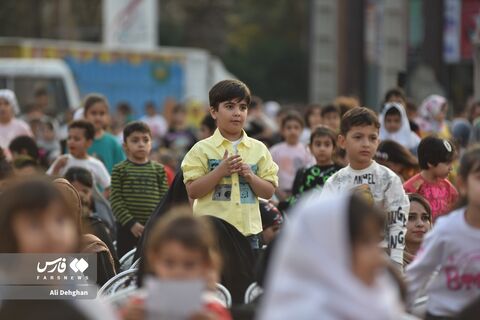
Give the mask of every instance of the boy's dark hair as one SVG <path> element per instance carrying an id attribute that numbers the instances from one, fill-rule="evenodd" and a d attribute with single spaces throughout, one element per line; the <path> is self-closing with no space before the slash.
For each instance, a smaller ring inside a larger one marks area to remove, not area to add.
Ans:
<path id="1" fill-rule="evenodd" d="M 321 114 L 323 118 L 327 113 L 336 113 L 340 116 L 341 115 L 340 110 L 338 106 L 331 104 L 329 104 L 325 106 L 322 108 Z"/>
<path id="2" fill-rule="evenodd" d="M 126 125 L 123 131 L 123 138 L 124 142 L 127 142 L 127 138 L 132 134 L 135 132 L 145 133 L 152 137 L 151 131 L 149 127 L 146 123 L 139 121 L 133 121 L 135 122 L 131 122 Z"/>
<path id="3" fill-rule="evenodd" d="M 385 119 L 388 116 L 397 116 L 401 117 L 401 114 L 399 110 L 395 107 L 391 107 L 386 113 L 385 115 Z"/>
<path id="4" fill-rule="evenodd" d="M 281 128 L 283 129 L 289 121 L 294 121 L 298 122 L 301 126 L 303 128 L 305 124 L 304 123 L 303 119 L 299 113 L 295 111 L 290 111 L 284 116 L 281 122 Z"/>
<path id="5" fill-rule="evenodd" d="M 320 104 L 313 104 L 309 106 L 305 113 L 304 122 L 307 127 L 311 127 L 310 126 L 309 118 L 316 109 L 319 109 L 321 113 L 322 108 Z"/>
<path id="6" fill-rule="evenodd" d="M 84 115 L 86 115 L 91 107 L 95 104 L 100 102 L 105 104 L 107 107 L 107 113 L 108 111 L 108 101 L 105 96 L 104 96 L 100 94 L 95 93 L 87 95 L 87 96 L 84 101 L 83 105 L 84 111 Z"/>
<path id="7" fill-rule="evenodd" d="M 384 98 L 384 103 L 385 103 L 389 102 L 390 98 L 394 96 L 402 97 L 400 98 L 404 101 L 406 101 L 406 96 L 404 90 L 398 87 L 395 88 L 392 88 L 387 91 Z"/>
<path id="8" fill-rule="evenodd" d="M 219 104 L 226 101 L 236 100 L 240 101 L 245 100 L 248 106 L 251 102 L 251 94 L 250 90 L 247 85 L 242 82 L 238 80 L 230 79 L 232 80 L 224 80 L 219 82 L 213 86 L 209 92 L 209 102 L 210 106 L 217 112 Z"/>
<path id="9" fill-rule="evenodd" d="M 376 152 L 375 159 L 379 161 L 390 161 L 394 163 L 401 164 L 408 168 L 413 168 L 418 169 L 418 162 L 416 158 L 410 151 L 400 144 L 392 140 L 385 140 L 380 142 Z"/>
<path id="10" fill-rule="evenodd" d="M 428 163 L 429 164 L 436 167 L 439 163 L 446 162 L 450 162 L 453 160 L 455 153 L 455 148 L 453 144 L 447 140 L 441 139 L 437 137 L 433 136 L 429 136 L 423 139 L 422 139 L 418 147 L 418 156 L 420 169 L 427 170 L 429 169 Z"/>
<path id="11" fill-rule="evenodd" d="M 214 132 L 216 129 L 217 128 L 215 120 L 214 120 L 210 114 L 207 114 L 203 119 L 201 123 L 202 126 L 206 126 L 211 132 Z"/>
<path id="12" fill-rule="evenodd" d="M 363 107 L 355 107 L 344 114 L 341 120 L 340 131 L 341 135 L 346 136 L 349 131 L 350 131 L 352 127 L 357 126 L 368 126 L 372 125 L 379 130 L 380 124 L 377 115 L 371 110 L 367 108 Z"/>
<path id="13" fill-rule="evenodd" d="M 315 138 L 320 137 L 325 137 L 325 136 L 331 139 L 334 149 L 336 146 L 336 142 L 337 136 L 334 131 L 330 128 L 322 125 L 317 127 L 312 132 L 310 138 L 310 145 L 312 145 Z"/>
<path id="14" fill-rule="evenodd" d="M 11 141 L 9 145 L 9 149 L 11 153 L 23 154 L 25 150 L 27 154 L 27 155 L 34 159 L 38 161 L 39 157 L 39 149 L 36 142 L 35 141 L 32 137 L 28 136 L 18 136 Z"/>
<path id="15" fill-rule="evenodd" d="M 76 128 L 79 129 L 83 129 L 85 138 L 88 140 L 94 140 L 95 136 L 95 129 L 93 125 L 93 124 L 85 120 L 75 120 L 68 125 L 68 130 Z"/>
<path id="16" fill-rule="evenodd" d="M 84 168 L 80 167 L 72 167 L 67 170 L 67 171 L 63 177 L 71 183 L 78 182 L 85 186 L 90 187 L 88 188 L 93 188 L 94 184 L 93 181 L 93 177 L 90 171 Z"/>

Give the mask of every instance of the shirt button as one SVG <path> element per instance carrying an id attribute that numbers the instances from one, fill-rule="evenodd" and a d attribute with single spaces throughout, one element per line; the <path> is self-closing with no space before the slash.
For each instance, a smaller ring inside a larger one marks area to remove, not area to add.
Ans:
<path id="1" fill-rule="evenodd" d="M 234 183 L 234 186 L 237 186 L 237 183 Z"/>
<path id="2" fill-rule="evenodd" d="M 239 203 L 238 201 L 236 204 L 237 206 L 241 204 Z"/>

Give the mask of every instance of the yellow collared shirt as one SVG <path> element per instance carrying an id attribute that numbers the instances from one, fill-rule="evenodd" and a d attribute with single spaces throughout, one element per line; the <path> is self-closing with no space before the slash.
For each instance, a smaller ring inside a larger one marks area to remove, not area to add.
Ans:
<path id="1" fill-rule="evenodd" d="M 193 210 L 195 215 L 212 215 L 225 220 L 233 225 L 245 235 L 259 234 L 262 230 L 262 226 L 258 198 L 249 185 L 242 177 L 236 173 L 232 175 L 224 177 L 214 189 L 205 196 L 194 201 Z M 185 156 L 181 165 L 185 183 L 196 180 L 216 168 L 222 160 L 226 149 L 230 155 L 234 154 L 232 142 L 224 138 L 218 128 L 212 136 L 197 143 Z M 270 153 L 265 145 L 261 141 L 248 137 L 244 131 L 243 136 L 237 148 L 243 162 L 249 164 L 255 174 L 259 177 L 270 182 L 276 187 L 278 186 L 278 167 L 274 162 Z"/>

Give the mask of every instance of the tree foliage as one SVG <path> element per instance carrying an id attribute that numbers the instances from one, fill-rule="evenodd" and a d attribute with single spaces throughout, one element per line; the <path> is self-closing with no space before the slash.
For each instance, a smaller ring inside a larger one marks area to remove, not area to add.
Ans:
<path id="1" fill-rule="evenodd" d="M 252 0 L 232 1 L 210 0 L 195 1 L 181 0 L 162 0 L 161 5 L 160 36 L 162 45 L 189 46 L 196 46 L 205 48 L 218 55 L 225 62 L 227 69 L 249 85 L 256 94 L 267 100 L 271 99 L 286 102 L 303 102 L 307 100 L 308 84 L 308 29 L 309 25 L 308 0 L 264 0 L 260 1 Z"/>

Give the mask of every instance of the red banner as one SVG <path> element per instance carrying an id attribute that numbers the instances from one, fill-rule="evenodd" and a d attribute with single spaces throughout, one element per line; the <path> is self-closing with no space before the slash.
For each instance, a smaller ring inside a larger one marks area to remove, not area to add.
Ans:
<path id="1" fill-rule="evenodd" d="M 480 0 L 463 0 L 462 4 L 461 35 L 461 55 L 462 59 L 471 60 L 473 57 L 473 42 L 475 38 L 475 33 L 480 31 Z"/>

